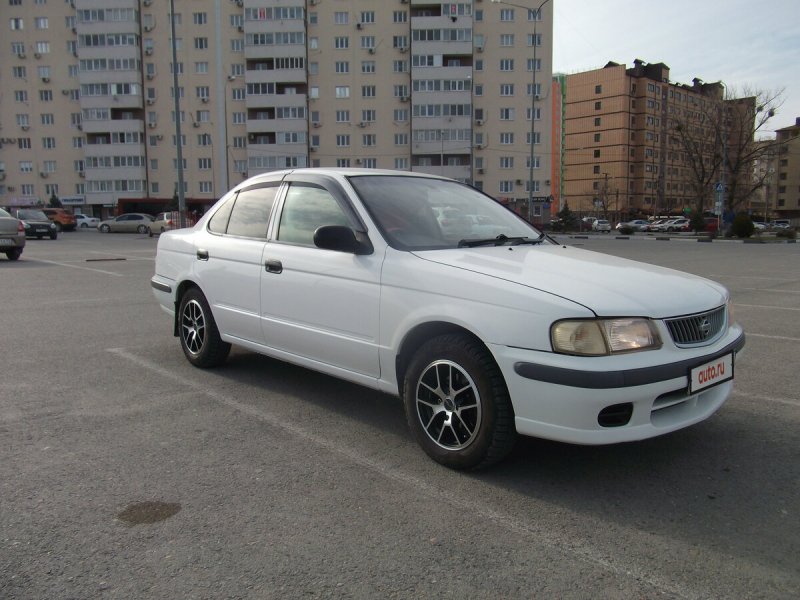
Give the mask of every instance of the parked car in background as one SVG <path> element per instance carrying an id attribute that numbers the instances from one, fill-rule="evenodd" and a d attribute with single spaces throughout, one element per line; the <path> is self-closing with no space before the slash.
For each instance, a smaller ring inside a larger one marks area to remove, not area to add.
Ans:
<path id="1" fill-rule="evenodd" d="M 690 221 L 686 218 L 674 218 L 666 221 L 655 226 L 654 230 L 660 232 L 684 232 L 690 230 Z"/>
<path id="2" fill-rule="evenodd" d="M 75 217 L 79 228 L 96 228 L 100 222 L 99 218 L 83 214 L 76 214 Z"/>
<path id="3" fill-rule="evenodd" d="M 604 219 L 598 219 L 593 222 L 592 226 L 592 230 L 597 232 L 608 233 L 611 231 L 611 226 L 609 221 Z"/>
<path id="4" fill-rule="evenodd" d="M 711 233 L 717 233 L 719 228 L 719 221 L 718 217 L 704 217 L 704 231 Z"/>
<path id="5" fill-rule="evenodd" d="M 12 209 L 11 214 L 22 222 L 25 229 L 25 233 L 27 237 L 34 237 L 41 239 L 46 236 L 54 240 L 57 239 L 58 233 L 56 225 L 39 209 Z"/>
<path id="6" fill-rule="evenodd" d="M 143 213 L 126 213 L 115 218 L 101 221 L 97 226 L 98 230 L 103 233 L 119 232 L 120 233 L 136 233 L 145 234 L 149 233 L 151 224 L 153 223 L 153 216 Z"/>
<path id="7" fill-rule="evenodd" d="M 771 228 L 776 229 L 787 229 L 791 228 L 791 223 L 789 219 L 776 219 L 771 222 Z"/>
<path id="8" fill-rule="evenodd" d="M 0 252 L 5 253 L 9 260 L 16 261 L 21 255 L 26 242 L 25 228 L 22 222 L 3 209 L 0 209 Z"/>
<path id="9" fill-rule="evenodd" d="M 620 230 L 626 227 L 628 227 L 635 231 L 647 231 L 649 224 L 647 220 L 636 219 L 631 221 L 618 223 L 615 227 L 615 229 Z"/>
<path id="10" fill-rule="evenodd" d="M 732 391 L 736 353 L 745 345 L 744 333 L 730 313 L 730 295 L 722 285 L 701 277 L 556 243 L 491 197 L 463 183 L 429 174 L 371 169 L 299 169 L 267 172 L 246 180 L 224 195 L 193 227 L 167 231 L 159 237 L 151 288 L 160 306 L 171 317 L 163 329 L 174 334 L 187 360 L 197 368 L 223 365 L 233 344 L 403 398 L 408 425 L 425 452 L 438 462 L 456 469 L 479 468 L 500 460 L 510 452 L 518 434 L 580 444 L 608 444 L 650 438 L 696 424 L 717 412 Z M 443 228 L 436 207 L 449 207 L 464 215 L 481 215 L 480 225 L 502 233 L 483 237 L 474 231 Z"/>
<path id="11" fill-rule="evenodd" d="M 53 222 L 55 223 L 58 231 L 74 231 L 77 225 L 76 219 L 72 212 L 63 208 L 42 208 L 42 212 Z"/>
<path id="12" fill-rule="evenodd" d="M 659 227 L 667 222 L 670 219 L 658 219 L 648 223 L 646 231 L 650 232 L 654 232 L 659 231 Z"/>
<path id="13" fill-rule="evenodd" d="M 159 234 L 178 227 L 179 226 L 175 219 L 180 213 L 169 211 L 157 214 L 150 226 L 150 235 Z"/>
<path id="14" fill-rule="evenodd" d="M 753 221 L 753 224 L 756 231 L 764 231 L 768 228 L 767 227 L 766 223 L 761 222 L 757 221 Z"/>

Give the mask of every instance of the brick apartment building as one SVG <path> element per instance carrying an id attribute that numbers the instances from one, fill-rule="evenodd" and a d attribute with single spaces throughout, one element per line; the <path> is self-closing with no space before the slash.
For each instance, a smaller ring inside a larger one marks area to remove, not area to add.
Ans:
<path id="1" fill-rule="evenodd" d="M 685 152 L 674 130 L 678 121 L 698 135 L 698 141 L 706 146 L 709 155 L 721 152 L 712 128 L 702 122 L 714 106 L 727 105 L 728 110 L 742 110 L 749 106 L 748 99 L 725 101 L 722 83 L 707 83 L 695 78 L 691 85 L 670 83 L 668 67 L 662 63 L 649 64 L 637 59 L 631 69 L 611 61 L 603 68 L 566 76 L 566 92 L 564 150 L 564 199 L 572 210 L 583 214 L 604 213 L 616 218 L 677 214 L 694 206 L 697 193 L 690 174 L 690 158 Z M 712 209 L 715 201 L 714 183 L 725 177 L 718 169 L 708 175 L 708 183 L 701 193 L 705 196 L 704 209 Z"/>

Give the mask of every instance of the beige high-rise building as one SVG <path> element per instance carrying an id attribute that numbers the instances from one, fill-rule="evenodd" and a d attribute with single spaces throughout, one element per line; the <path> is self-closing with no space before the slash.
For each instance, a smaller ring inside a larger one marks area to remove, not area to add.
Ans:
<path id="1" fill-rule="evenodd" d="M 180 132 L 185 194 L 189 208 L 208 206 L 230 187 L 259 172 L 290 167 L 335 166 L 394 168 L 435 173 L 470 182 L 527 214 L 528 203 L 537 221 L 550 194 L 551 138 L 549 91 L 552 71 L 552 1 L 537 16 L 525 0 L 512 4 L 482 0 L 447 3 L 418 0 L 174 0 L 174 20 L 167 0 L 6 0 L 0 25 L 7 28 L 0 63 L 3 90 L 0 103 L 0 205 L 45 204 L 53 194 L 78 211 L 102 216 L 119 210 L 156 212 L 177 195 L 178 127 Z M 173 75 L 177 70 L 179 111 L 177 124 Z M 172 57 L 174 23 L 177 60 Z"/>

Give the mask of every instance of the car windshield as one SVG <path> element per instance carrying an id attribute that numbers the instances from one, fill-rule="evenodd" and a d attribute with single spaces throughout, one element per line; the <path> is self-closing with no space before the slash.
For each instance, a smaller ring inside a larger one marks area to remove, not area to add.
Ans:
<path id="1" fill-rule="evenodd" d="M 466 185 L 452 181 L 410 176 L 365 175 L 348 178 L 383 235 L 392 247 L 404 250 L 441 249 L 485 245 L 499 245 L 538 242 L 544 237 L 534 227 L 490 197 Z"/>
<path id="2" fill-rule="evenodd" d="M 18 219 L 37 221 L 49 221 L 48 217 L 40 210 L 18 210 Z"/>

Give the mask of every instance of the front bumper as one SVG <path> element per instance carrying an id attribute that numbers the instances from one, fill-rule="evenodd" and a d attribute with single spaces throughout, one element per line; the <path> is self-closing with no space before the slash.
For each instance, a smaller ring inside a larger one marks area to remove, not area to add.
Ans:
<path id="1" fill-rule="evenodd" d="M 708 418 L 725 402 L 732 389 L 732 380 L 689 394 L 689 372 L 693 368 L 728 354 L 736 355 L 744 348 L 745 337 L 740 327 L 734 325 L 723 338 L 711 346 L 689 350 L 673 349 L 664 353 L 657 351 L 607 357 L 601 360 L 498 346 L 491 347 L 507 383 L 514 408 L 516 427 L 520 434 L 572 443 L 598 445 L 647 439 L 686 427 Z M 625 410 L 625 419 L 608 420 L 602 415 Z"/>

